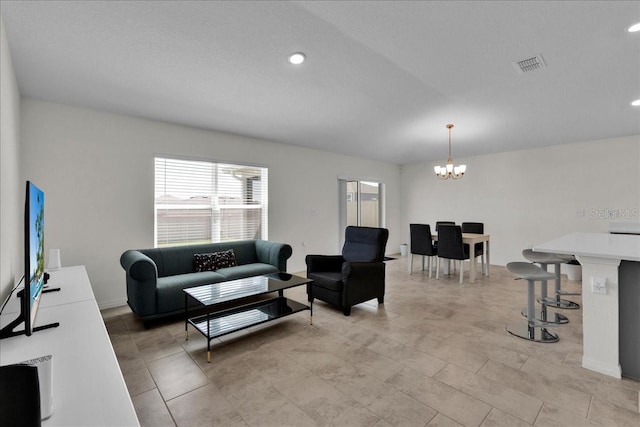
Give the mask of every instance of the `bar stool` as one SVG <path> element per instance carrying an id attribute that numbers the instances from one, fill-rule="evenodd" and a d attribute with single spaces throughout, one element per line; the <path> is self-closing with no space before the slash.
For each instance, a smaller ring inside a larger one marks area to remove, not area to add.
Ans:
<path id="1" fill-rule="evenodd" d="M 514 324 L 510 324 L 506 326 L 507 333 L 527 340 L 544 343 L 553 343 L 559 340 L 558 335 L 550 332 L 545 328 L 548 324 L 535 318 L 535 282 L 540 281 L 545 282 L 554 278 L 554 274 L 545 271 L 541 268 L 533 264 L 524 262 L 509 262 L 506 267 L 509 272 L 520 279 L 525 279 L 527 282 L 527 321 Z"/>
<path id="2" fill-rule="evenodd" d="M 522 251 L 523 258 L 535 263 L 540 264 L 541 268 L 546 272 L 548 271 L 547 265 L 554 264 L 557 273 L 560 267 L 560 264 L 565 263 L 565 260 L 551 253 L 539 252 L 535 252 L 530 249 L 526 249 Z M 569 319 L 564 315 L 557 313 L 551 313 L 550 317 L 547 312 L 547 302 L 549 299 L 547 295 L 547 282 L 543 281 L 541 285 L 541 292 L 538 301 L 541 305 L 540 316 L 536 319 L 544 322 L 558 324 L 564 324 L 569 323 Z M 526 317 L 527 316 L 526 309 L 523 308 L 522 315 Z M 554 273 L 554 279 L 556 279 L 556 275 Z"/>
<path id="3" fill-rule="evenodd" d="M 580 305 L 572 301 L 560 298 L 565 293 L 561 289 L 561 282 L 560 265 L 569 261 L 566 256 L 551 253 L 539 252 L 535 252 L 529 249 L 523 251 L 523 256 L 528 259 L 529 259 L 525 253 L 526 252 L 532 256 L 536 256 L 532 254 L 543 254 L 550 257 L 553 257 L 558 260 L 554 263 L 555 281 L 555 297 L 551 297 L 545 296 L 543 301 L 548 306 L 563 309 L 579 309 Z M 534 262 L 539 262 L 537 261 L 531 260 Z"/>

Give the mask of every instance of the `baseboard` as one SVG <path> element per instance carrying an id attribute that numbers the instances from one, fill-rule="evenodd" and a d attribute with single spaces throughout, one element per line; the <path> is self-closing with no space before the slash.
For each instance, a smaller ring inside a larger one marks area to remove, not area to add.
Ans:
<path id="1" fill-rule="evenodd" d="M 98 306 L 100 310 L 108 309 L 113 308 L 119 307 L 127 305 L 127 301 L 126 298 L 121 298 L 123 299 L 119 299 L 107 301 L 102 301 L 98 302 Z"/>
<path id="2" fill-rule="evenodd" d="M 621 372 L 622 372 L 620 364 L 616 366 L 591 359 L 584 356 L 582 358 L 582 366 L 583 368 L 598 372 L 612 377 L 618 378 L 622 378 Z"/>

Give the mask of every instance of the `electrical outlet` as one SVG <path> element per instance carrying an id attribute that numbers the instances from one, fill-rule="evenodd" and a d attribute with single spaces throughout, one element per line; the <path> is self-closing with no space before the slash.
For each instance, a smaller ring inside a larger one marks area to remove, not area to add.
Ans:
<path id="1" fill-rule="evenodd" d="M 594 277 L 596 276 L 592 277 L 592 293 L 601 294 L 607 294 L 606 279 L 607 278 L 601 277 Z"/>

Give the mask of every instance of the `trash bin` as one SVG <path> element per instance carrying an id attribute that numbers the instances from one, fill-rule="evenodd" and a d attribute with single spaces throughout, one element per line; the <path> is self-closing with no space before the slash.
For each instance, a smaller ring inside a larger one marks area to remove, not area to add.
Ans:
<path id="1" fill-rule="evenodd" d="M 408 249 L 408 245 L 406 244 L 401 244 L 400 247 L 400 252 L 401 256 L 407 256 Z"/>

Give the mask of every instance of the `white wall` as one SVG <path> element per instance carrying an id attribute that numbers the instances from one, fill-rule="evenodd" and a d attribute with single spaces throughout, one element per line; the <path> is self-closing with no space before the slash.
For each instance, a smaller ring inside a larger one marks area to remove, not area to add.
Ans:
<path id="1" fill-rule="evenodd" d="M 0 243 L 0 301 L 4 300 L 19 278 L 23 273 L 23 249 L 22 236 L 23 224 L 22 213 L 24 209 L 24 185 L 20 185 L 20 97 L 3 22 L 0 16 Z"/>
<path id="2" fill-rule="evenodd" d="M 402 191 L 402 238 L 408 241 L 408 223 L 430 223 L 433 229 L 436 221 L 444 220 L 485 222 L 485 231 L 491 235 L 491 264 L 504 265 L 511 261 L 522 260 L 521 250 L 574 231 L 607 232 L 609 222 L 639 221 L 640 199 L 640 135 L 633 136 L 464 158 L 455 158 L 454 163 L 467 163 L 467 172 L 462 179 L 441 181 L 434 176 L 433 167 L 437 162 L 404 166 L 401 173 Z M 627 213 L 627 218 L 622 217 L 622 212 Z"/>
<path id="3" fill-rule="evenodd" d="M 348 176 L 379 180 L 387 185 L 387 226 L 390 230 L 389 252 L 397 252 L 400 241 L 399 229 L 400 211 L 400 169 L 397 165 L 387 164 L 239 136 L 112 114 L 30 99 L 22 99 L 22 153 L 24 160 L 24 177 L 34 181 L 46 194 L 46 219 L 45 248 L 61 248 L 62 265 L 86 264 L 98 303 L 103 308 L 124 304 L 126 300 L 124 274 L 119 264 L 119 256 L 125 249 L 153 247 L 153 195 L 154 189 L 153 156 L 157 153 L 268 166 L 269 170 L 269 239 L 293 245 L 293 255 L 288 264 L 288 270 L 292 272 L 305 270 L 304 258 L 307 253 L 339 254 L 338 205 L 338 176 Z"/>

